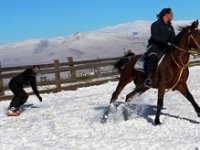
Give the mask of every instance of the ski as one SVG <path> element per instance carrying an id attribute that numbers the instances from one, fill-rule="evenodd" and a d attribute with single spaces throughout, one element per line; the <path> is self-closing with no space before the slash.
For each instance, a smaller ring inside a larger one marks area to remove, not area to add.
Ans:
<path id="1" fill-rule="evenodd" d="M 15 117 L 19 116 L 22 112 L 23 111 L 11 112 L 8 111 L 7 114 L 8 117 Z"/>
<path id="2" fill-rule="evenodd" d="M 15 117 L 20 116 L 20 114 L 27 110 L 29 110 L 33 108 L 40 108 L 36 106 L 33 105 L 35 104 L 25 104 L 21 106 L 18 111 L 14 112 L 12 112 L 8 110 L 8 112 L 6 113 L 8 117 Z"/>

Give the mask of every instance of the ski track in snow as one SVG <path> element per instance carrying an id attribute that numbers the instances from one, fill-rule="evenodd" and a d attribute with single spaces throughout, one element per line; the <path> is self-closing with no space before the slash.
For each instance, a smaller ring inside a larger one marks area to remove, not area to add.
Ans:
<path id="1" fill-rule="evenodd" d="M 0 102 L 0 107 L 1 111 L 0 116 L 1 119 L 0 124 L 0 150 L 34 150 L 38 149 L 43 150 L 100 150 L 104 149 L 109 150 L 168 150 L 200 150 L 200 118 L 198 118 L 192 106 L 182 95 L 177 92 L 166 92 L 165 96 L 164 107 L 162 111 L 161 119 L 162 125 L 156 126 L 153 123 L 155 117 L 157 98 L 157 90 L 152 89 L 137 97 L 134 97 L 128 107 L 129 113 L 129 120 L 124 122 L 120 105 L 117 111 L 113 112 L 109 115 L 108 122 L 104 124 L 100 123 L 102 115 L 109 103 L 110 98 L 118 82 L 109 82 L 103 85 L 81 88 L 75 91 L 63 91 L 58 93 L 42 94 L 43 100 L 42 104 L 35 96 L 30 96 L 27 104 L 34 104 L 35 107 L 26 109 L 19 117 L 6 117 L 5 112 L 10 102 L 6 101 Z M 199 87 L 200 83 L 200 67 L 190 68 L 190 76 L 188 80 L 188 86 L 196 101 L 200 106 L 200 91 Z M 125 97 L 134 87 L 131 82 L 122 92 L 119 96 L 118 100 L 119 102 L 124 101 Z"/>

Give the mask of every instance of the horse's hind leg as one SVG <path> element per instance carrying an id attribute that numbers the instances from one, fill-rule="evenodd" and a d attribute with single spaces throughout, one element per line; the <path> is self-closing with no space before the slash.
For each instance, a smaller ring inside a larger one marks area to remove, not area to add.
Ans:
<path id="1" fill-rule="evenodd" d="M 192 105 L 194 108 L 199 118 L 200 116 L 200 108 L 196 102 L 195 101 L 187 86 L 188 85 L 183 85 L 185 86 L 180 86 L 182 87 L 177 90 L 180 91 L 188 100 Z"/>
<path id="2" fill-rule="evenodd" d="M 129 74 L 128 78 L 125 73 L 122 73 L 120 77 L 120 79 L 115 91 L 113 92 L 110 102 L 110 104 L 104 113 L 102 118 L 101 121 L 103 123 L 105 123 L 106 122 L 110 111 L 113 103 L 115 102 L 118 97 L 118 96 L 123 89 L 127 84 L 133 80 L 133 76 L 132 78 L 131 74 Z"/>
<path id="3" fill-rule="evenodd" d="M 140 94 L 144 92 L 150 88 L 144 87 L 143 85 L 136 86 L 136 88 L 126 96 L 126 99 L 125 102 L 130 102 L 132 97 L 135 96 L 136 94 L 138 94 L 138 93 Z M 140 87 L 139 87 L 140 86 Z"/>
<path id="4" fill-rule="evenodd" d="M 148 88 L 147 88 L 142 85 L 137 86 L 136 84 L 136 88 L 133 90 L 135 91 L 133 91 L 126 96 L 125 104 L 123 110 L 123 114 L 124 120 L 128 120 L 128 104 L 133 96 L 135 96 L 138 92 L 140 94 L 146 91 Z"/>
<path id="5" fill-rule="evenodd" d="M 117 99 L 120 93 L 127 84 L 130 83 L 133 79 L 133 77 L 131 76 L 127 77 L 127 75 L 126 77 L 124 72 L 122 75 L 121 73 L 120 79 L 115 91 L 113 93 L 111 98 L 110 103 L 114 103 Z"/>

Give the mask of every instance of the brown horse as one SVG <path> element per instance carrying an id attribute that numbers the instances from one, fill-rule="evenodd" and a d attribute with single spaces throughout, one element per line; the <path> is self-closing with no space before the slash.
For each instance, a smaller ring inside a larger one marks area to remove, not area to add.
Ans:
<path id="1" fill-rule="evenodd" d="M 186 81 L 187 81 L 189 75 L 189 71 L 188 67 L 190 54 L 194 53 L 199 54 L 200 52 L 200 31 L 198 28 L 198 20 L 192 23 L 191 26 L 184 27 L 181 31 L 176 37 L 172 47 L 170 48 L 168 52 L 163 59 L 161 63 L 157 68 L 154 73 L 153 78 L 154 83 L 157 83 L 152 87 L 158 89 L 157 110 L 155 120 L 155 125 L 160 124 L 160 119 L 159 119 L 163 105 L 163 99 L 166 89 L 176 90 L 183 94 L 192 105 L 197 113 L 198 117 L 200 117 L 200 108 L 194 99 L 192 95 L 188 89 Z M 126 103 L 130 101 L 133 96 L 138 93 L 140 94 L 144 92 L 150 88 L 144 86 L 144 80 L 145 78 L 144 73 L 136 70 L 133 67 L 137 61 L 142 55 L 134 55 L 129 62 L 121 72 L 119 82 L 116 89 L 112 95 L 109 108 L 104 114 L 103 119 L 107 119 L 109 111 L 111 104 L 114 104 L 118 97 L 118 96 L 123 89 L 129 82 L 134 81 L 135 85 L 135 89 L 130 93 L 126 97 Z"/>

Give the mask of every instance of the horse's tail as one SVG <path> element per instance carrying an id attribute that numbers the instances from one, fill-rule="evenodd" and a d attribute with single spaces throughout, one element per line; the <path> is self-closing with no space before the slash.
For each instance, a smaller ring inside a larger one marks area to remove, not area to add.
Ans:
<path id="1" fill-rule="evenodd" d="M 131 52 L 127 54 L 120 59 L 114 64 L 114 68 L 120 73 L 121 73 L 130 60 L 131 56 L 134 56 L 135 54 Z"/>

